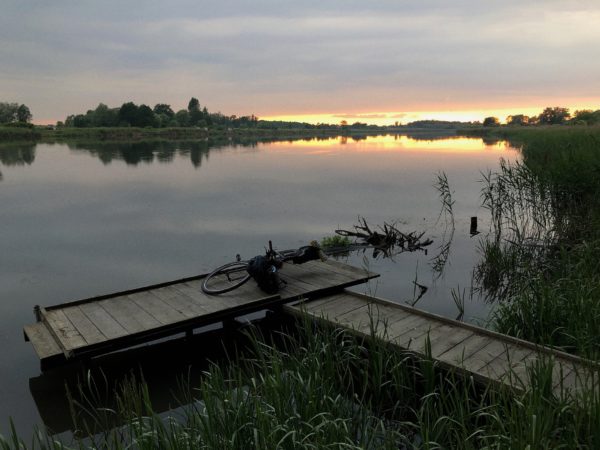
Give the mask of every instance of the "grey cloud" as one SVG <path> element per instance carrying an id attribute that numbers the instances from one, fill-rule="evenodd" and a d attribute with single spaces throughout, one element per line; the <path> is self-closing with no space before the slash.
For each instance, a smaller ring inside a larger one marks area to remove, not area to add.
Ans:
<path id="1" fill-rule="evenodd" d="M 517 100 L 527 95 L 551 95 L 558 92 L 579 97 L 598 90 L 594 81 L 600 72 L 600 61 L 591 57 L 600 38 L 600 7 L 585 1 L 546 1 L 542 8 L 538 2 L 488 1 L 359 2 L 355 1 L 310 2 L 268 1 L 247 2 L 147 1 L 141 6 L 132 2 L 111 0 L 103 2 L 35 2 L 25 1 L 4 6 L 0 22 L 0 74 L 3 80 L 0 90 L 0 99 L 29 103 L 36 118 L 58 113 L 59 117 L 95 106 L 104 92 L 107 103 L 113 97 L 117 103 L 133 99 L 182 103 L 193 94 L 214 109 L 238 113 L 279 111 L 292 112 L 351 110 L 408 109 L 412 106 L 467 101 L 483 102 Z"/>

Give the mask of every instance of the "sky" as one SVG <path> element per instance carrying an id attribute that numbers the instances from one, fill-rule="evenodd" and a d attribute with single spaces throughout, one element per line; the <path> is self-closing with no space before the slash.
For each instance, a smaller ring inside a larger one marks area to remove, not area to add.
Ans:
<path id="1" fill-rule="evenodd" d="M 338 123 L 342 120 L 387 124 L 428 118 L 444 120 L 480 120 L 492 114 L 503 119 L 510 114 L 538 114 L 545 106 L 563 106 L 572 109 L 600 109 L 600 0 L 485 1 L 459 0 L 447 1 L 261 0 L 246 1 L 144 0 L 0 0 L 0 101 L 23 103 L 30 107 L 36 123 L 52 123 L 96 107 L 101 102 L 115 108 L 128 101 L 147 104 L 169 103 L 174 110 L 185 108 L 192 95 L 212 112 L 269 118 Z"/>

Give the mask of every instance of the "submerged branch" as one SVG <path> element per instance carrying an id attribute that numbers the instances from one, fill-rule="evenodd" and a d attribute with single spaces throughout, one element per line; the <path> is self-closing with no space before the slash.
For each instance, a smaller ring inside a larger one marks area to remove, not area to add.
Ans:
<path id="1" fill-rule="evenodd" d="M 334 232 L 340 236 L 355 239 L 351 245 L 352 249 L 364 249 L 373 248 L 373 257 L 377 257 L 380 254 L 388 258 L 401 253 L 406 252 L 423 251 L 427 253 L 427 247 L 434 242 L 428 238 L 423 238 L 425 232 L 412 232 L 406 233 L 399 230 L 395 223 L 385 223 L 373 230 L 364 218 L 359 217 L 358 224 L 353 226 L 354 230 L 349 230 L 339 229 Z"/>

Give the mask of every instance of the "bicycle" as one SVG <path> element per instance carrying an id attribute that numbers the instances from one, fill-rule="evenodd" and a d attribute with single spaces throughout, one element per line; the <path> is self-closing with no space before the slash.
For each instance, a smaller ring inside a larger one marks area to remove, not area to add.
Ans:
<path id="1" fill-rule="evenodd" d="M 269 246 L 264 255 L 259 255 L 249 260 L 242 261 L 238 254 L 237 261 L 225 264 L 217 268 L 204 278 L 201 288 L 203 292 L 209 295 L 216 295 L 229 292 L 240 287 L 252 278 L 256 280 L 260 288 L 268 294 L 274 294 L 278 291 L 281 284 L 285 284 L 285 281 L 279 278 L 279 272 L 284 262 L 299 264 L 318 259 L 327 260 L 315 240 L 310 245 L 301 247 L 297 249 L 278 251 L 273 249 L 272 241 L 269 241 Z"/>

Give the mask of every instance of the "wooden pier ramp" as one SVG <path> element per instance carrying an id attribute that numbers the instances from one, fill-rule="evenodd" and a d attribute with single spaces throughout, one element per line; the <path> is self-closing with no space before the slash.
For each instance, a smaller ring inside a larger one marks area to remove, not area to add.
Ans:
<path id="1" fill-rule="evenodd" d="M 545 361 L 552 369 L 553 391 L 558 396 L 575 393 L 584 385 L 590 386 L 592 382 L 597 385 L 598 366 L 594 363 L 575 356 L 468 324 L 425 312 L 415 308 L 344 290 L 339 293 L 311 300 L 289 304 L 283 307 L 283 311 L 302 317 L 308 316 L 330 325 L 342 327 L 360 336 L 380 338 L 401 350 L 408 351 L 419 357 L 432 358 L 442 367 L 484 383 L 492 382 L 506 385 L 518 390 L 527 387 L 529 380 L 528 372 L 539 362 Z"/>
<path id="2" fill-rule="evenodd" d="M 205 295 L 200 288 L 205 275 L 178 280 L 117 293 L 39 308 L 36 323 L 24 327 L 25 340 L 30 340 L 40 360 L 42 370 L 71 361 L 89 358 L 183 332 L 189 332 L 196 328 L 234 319 L 245 314 L 275 307 L 298 298 L 311 298 L 328 294 L 365 281 L 379 275 L 334 261 L 313 261 L 300 265 L 284 264 L 279 275 L 286 283 L 277 295 L 268 296 L 251 280 L 236 290 L 216 296 Z"/>

